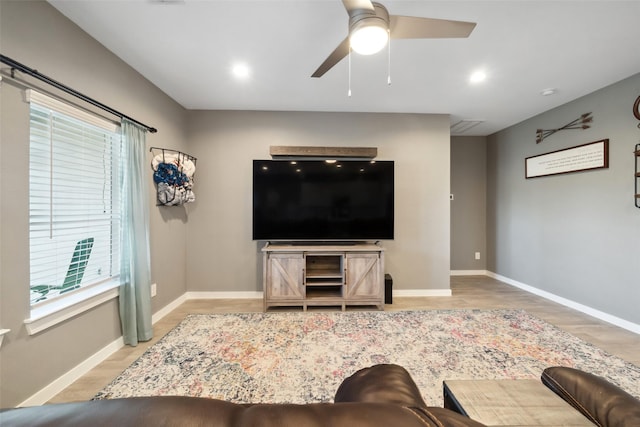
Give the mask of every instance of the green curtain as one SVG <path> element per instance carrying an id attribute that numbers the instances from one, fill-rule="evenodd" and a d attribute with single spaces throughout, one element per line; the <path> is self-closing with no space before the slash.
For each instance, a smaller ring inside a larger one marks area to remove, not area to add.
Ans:
<path id="1" fill-rule="evenodd" d="M 139 341 L 149 341 L 153 335 L 151 316 L 151 287 L 149 237 L 149 214 L 147 181 L 145 176 L 146 156 L 146 130 L 124 118 L 122 122 L 123 144 L 123 164 L 121 176 L 122 219 L 121 224 L 121 257 L 120 270 L 121 285 L 119 295 L 120 316 L 124 343 L 135 347 Z"/>

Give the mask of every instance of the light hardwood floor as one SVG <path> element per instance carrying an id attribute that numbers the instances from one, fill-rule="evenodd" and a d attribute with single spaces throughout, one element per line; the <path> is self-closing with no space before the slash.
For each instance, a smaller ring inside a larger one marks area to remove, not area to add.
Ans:
<path id="1" fill-rule="evenodd" d="M 393 304 L 385 306 L 385 311 L 394 311 L 420 309 L 522 309 L 576 336 L 634 364 L 640 366 L 640 335 L 633 333 L 519 289 L 485 276 L 453 276 L 451 280 L 452 297 L 394 297 Z M 64 390 L 49 401 L 53 403 L 88 400 L 109 383 L 163 336 L 178 324 L 186 315 L 195 313 L 262 312 L 263 300 L 229 299 L 226 300 L 189 300 L 174 310 L 154 325 L 154 338 L 150 341 L 134 347 L 125 346 Z"/>

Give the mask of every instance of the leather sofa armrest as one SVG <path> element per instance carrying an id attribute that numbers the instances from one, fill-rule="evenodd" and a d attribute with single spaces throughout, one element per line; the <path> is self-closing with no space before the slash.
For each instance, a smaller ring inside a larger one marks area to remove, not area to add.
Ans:
<path id="1" fill-rule="evenodd" d="M 343 381 L 337 391 L 334 399 L 335 403 L 348 402 L 387 403 L 413 408 L 423 408 L 427 407 L 416 384 L 406 369 L 398 365 L 390 364 L 378 364 L 358 371 Z"/>
<path id="2" fill-rule="evenodd" d="M 550 367 L 543 371 L 541 379 L 544 384 L 598 426 L 607 427 L 631 427 L 640 426 L 640 401 L 628 393 L 601 377 L 569 367 Z"/>

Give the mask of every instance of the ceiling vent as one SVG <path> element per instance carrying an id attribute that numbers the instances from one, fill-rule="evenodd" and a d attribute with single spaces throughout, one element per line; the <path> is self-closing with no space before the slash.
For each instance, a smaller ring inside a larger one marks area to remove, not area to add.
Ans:
<path id="1" fill-rule="evenodd" d="M 463 119 L 454 124 L 450 128 L 450 134 L 460 134 L 464 133 L 468 131 L 474 127 L 484 122 L 484 120 Z"/>

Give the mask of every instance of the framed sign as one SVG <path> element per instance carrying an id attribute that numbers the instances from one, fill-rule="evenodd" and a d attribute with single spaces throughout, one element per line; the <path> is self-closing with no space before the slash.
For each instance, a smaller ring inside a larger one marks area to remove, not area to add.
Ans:
<path id="1" fill-rule="evenodd" d="M 608 168 L 608 149 L 609 139 L 601 140 L 544 154 L 529 157 L 525 159 L 525 178 L 531 178 L 597 169 Z"/>

